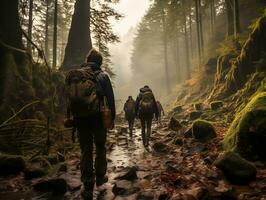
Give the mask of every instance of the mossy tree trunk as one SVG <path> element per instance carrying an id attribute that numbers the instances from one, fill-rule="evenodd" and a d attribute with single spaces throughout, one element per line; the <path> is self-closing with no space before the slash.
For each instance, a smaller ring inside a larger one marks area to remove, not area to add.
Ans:
<path id="1" fill-rule="evenodd" d="M 84 62 L 86 55 L 88 52 L 92 47 L 91 37 L 90 32 L 90 4 L 91 0 L 76 0 L 74 13 L 72 17 L 71 27 L 69 32 L 68 41 L 66 46 L 64 60 L 62 65 L 62 69 L 66 70 L 71 68 L 76 65 L 79 65 Z"/>

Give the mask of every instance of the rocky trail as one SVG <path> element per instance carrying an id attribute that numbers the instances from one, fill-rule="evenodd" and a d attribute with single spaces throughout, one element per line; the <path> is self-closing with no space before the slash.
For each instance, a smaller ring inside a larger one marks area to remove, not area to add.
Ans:
<path id="1" fill-rule="evenodd" d="M 118 200 L 149 200 L 155 199 L 164 200 L 171 199 L 175 200 L 214 199 L 222 199 L 226 200 L 235 199 L 266 199 L 266 174 L 265 165 L 259 162 L 255 163 L 258 170 L 256 178 L 248 183 L 233 185 L 225 178 L 224 174 L 214 162 L 222 151 L 221 145 L 221 141 L 228 127 L 219 123 L 215 124 L 215 130 L 217 137 L 211 139 L 207 142 L 200 142 L 191 136 L 189 125 L 182 125 L 173 119 L 165 117 L 160 124 L 154 123 L 151 139 L 151 143 L 149 149 L 145 149 L 142 144 L 140 127 L 137 122 L 132 139 L 127 132 L 127 128 L 125 122 L 119 122 L 115 129 L 109 132 L 107 145 L 108 155 L 108 170 L 109 182 L 98 188 L 95 187 L 94 199 L 105 200 L 113 199 Z M 26 173 L 5 177 L 0 179 L 0 199 L 6 200 L 29 199 L 35 200 L 48 199 L 64 199 L 71 200 L 80 199 L 80 191 L 81 187 L 79 165 L 79 151 L 78 147 L 68 152 L 66 161 L 55 165 L 53 172 L 49 176 L 41 177 L 37 170 L 33 170 L 30 177 L 26 179 Z"/>

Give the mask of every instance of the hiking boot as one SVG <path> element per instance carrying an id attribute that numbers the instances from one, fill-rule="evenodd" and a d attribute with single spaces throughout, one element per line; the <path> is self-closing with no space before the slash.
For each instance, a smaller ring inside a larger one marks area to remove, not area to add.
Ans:
<path id="1" fill-rule="evenodd" d="M 81 196 L 83 200 L 93 200 L 93 190 L 85 190 L 84 187 L 81 191 Z"/>
<path id="2" fill-rule="evenodd" d="M 96 177 L 96 186 L 98 187 L 102 185 L 107 182 L 108 182 L 108 177 L 106 176 L 102 176 L 104 177 Z"/>

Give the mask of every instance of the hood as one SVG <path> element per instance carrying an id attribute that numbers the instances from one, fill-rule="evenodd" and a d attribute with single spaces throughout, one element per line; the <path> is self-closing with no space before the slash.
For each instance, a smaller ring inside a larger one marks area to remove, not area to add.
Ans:
<path id="1" fill-rule="evenodd" d="M 141 88 L 140 91 L 142 93 L 149 91 L 151 91 L 151 92 L 153 91 L 149 88 Z"/>

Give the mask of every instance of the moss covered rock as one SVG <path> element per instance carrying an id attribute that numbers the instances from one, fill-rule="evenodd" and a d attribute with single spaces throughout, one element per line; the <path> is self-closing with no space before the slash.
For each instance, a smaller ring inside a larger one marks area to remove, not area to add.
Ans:
<path id="1" fill-rule="evenodd" d="M 192 137 L 201 142 L 207 142 L 212 139 L 216 137 L 216 133 L 214 128 L 211 123 L 208 122 L 204 120 L 197 120 L 193 122 L 192 127 Z"/>
<path id="2" fill-rule="evenodd" d="M 8 175 L 17 174 L 21 172 L 25 169 L 26 163 L 23 157 L 22 156 L 12 155 L 0 155 L 0 175 Z"/>
<path id="3" fill-rule="evenodd" d="M 240 154 L 243 157 L 249 160 L 259 160 L 266 161 L 266 147 L 265 149 L 266 140 L 266 92 L 261 92 L 252 98 L 252 99 L 241 112 L 236 115 L 234 120 L 231 125 L 223 141 L 223 145 L 224 149 L 236 152 Z"/>
<path id="4" fill-rule="evenodd" d="M 223 102 L 221 101 L 214 101 L 213 103 L 212 101 L 210 105 L 212 110 L 216 110 L 222 107 L 223 106 Z"/>
<path id="5" fill-rule="evenodd" d="M 244 159 L 237 154 L 233 152 L 227 152 L 220 154 L 214 163 L 220 170 L 222 170 L 227 179 L 231 182 L 237 184 L 245 184 L 251 181 L 256 178 L 256 175 L 257 171 L 254 165 L 248 161 Z"/>

